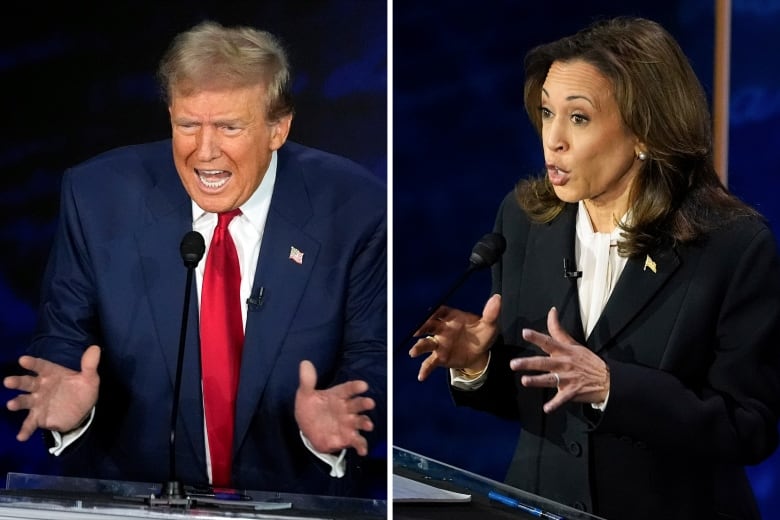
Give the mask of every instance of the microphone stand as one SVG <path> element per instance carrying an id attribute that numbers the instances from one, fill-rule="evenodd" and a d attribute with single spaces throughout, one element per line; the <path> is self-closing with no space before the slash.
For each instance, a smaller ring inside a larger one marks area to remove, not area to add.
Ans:
<path id="1" fill-rule="evenodd" d="M 492 232 L 485 235 L 473 246 L 469 261 L 469 266 L 431 308 L 430 306 L 426 315 L 414 329 L 412 329 L 399 345 L 399 347 L 407 343 L 411 340 L 415 333 L 446 301 L 460 286 L 470 274 L 476 270 L 492 266 L 499 259 L 506 249 L 506 239 L 499 233 Z"/>
<path id="2" fill-rule="evenodd" d="M 176 434 L 182 375 L 183 361 L 184 357 L 186 334 L 188 324 L 189 308 L 188 310 L 190 300 L 194 266 L 188 266 L 184 300 L 184 307 L 183 311 L 174 390 L 171 418 L 169 445 L 169 480 L 163 485 L 161 496 L 169 500 L 174 499 L 185 499 L 182 481 L 177 478 L 175 449 L 176 441 Z"/>
<path id="3" fill-rule="evenodd" d="M 412 329 L 402 341 L 399 346 L 406 344 L 411 340 L 417 330 L 434 314 L 437 309 L 443 305 L 468 277 L 468 276 L 479 267 L 471 262 L 469 266 L 450 287 L 437 301 L 434 305 L 428 308 L 428 311 L 422 320 L 420 320 L 416 327 Z"/>
<path id="4" fill-rule="evenodd" d="M 180 337 L 175 378 L 170 427 L 169 448 L 169 480 L 163 483 L 160 494 L 156 499 L 152 496 L 151 504 L 185 506 L 189 505 L 189 499 L 185 496 L 183 482 L 178 478 L 176 466 L 176 435 L 186 337 L 194 270 L 205 252 L 205 245 L 202 235 L 194 231 L 190 231 L 184 237 L 180 246 L 180 251 L 183 262 L 187 270 Z"/>

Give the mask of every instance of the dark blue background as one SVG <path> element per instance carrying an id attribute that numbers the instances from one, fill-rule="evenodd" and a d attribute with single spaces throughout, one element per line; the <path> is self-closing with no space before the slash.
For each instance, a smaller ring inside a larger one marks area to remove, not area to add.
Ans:
<path id="1" fill-rule="evenodd" d="M 427 309 L 464 270 L 473 243 L 491 229 L 498 204 L 519 178 L 540 171 L 543 165 L 542 147 L 523 109 L 523 57 L 530 48 L 574 32 L 599 17 L 625 14 L 640 15 L 659 21 L 678 39 L 710 96 L 712 92 L 714 25 L 714 2 L 641 0 L 632 2 L 594 1 L 517 2 L 506 0 L 455 3 L 444 8 L 430 3 L 394 0 L 393 103 L 393 293 L 394 341 L 398 342 L 414 328 Z M 780 190 L 776 156 L 780 146 L 780 67 L 776 58 L 780 53 L 776 27 L 780 26 L 780 1 L 734 0 L 733 7 L 729 180 L 731 190 L 766 214 L 776 235 L 780 232 Z M 439 370 L 422 384 L 415 380 L 420 361 L 408 359 L 408 344 L 394 346 L 394 444 L 502 481 L 517 439 L 519 426 L 470 409 L 456 409 L 448 394 L 444 370 Z M 780 452 L 769 460 L 748 470 L 765 518 L 777 518 L 780 505 Z M 479 313 L 489 293 L 489 273 L 480 271 L 449 302 L 456 306 Z"/>
<path id="2" fill-rule="evenodd" d="M 0 159 L 5 171 L 0 192 L 0 323 L 2 341 L 0 360 L 3 376 L 16 370 L 16 360 L 28 343 L 34 326 L 41 274 L 53 234 L 61 173 L 68 167 L 112 147 L 169 137 L 170 127 L 155 78 L 157 63 L 173 36 L 206 18 L 228 25 L 247 24 L 276 33 L 287 47 L 293 70 L 296 111 L 290 139 L 349 157 L 368 167 L 383 181 L 387 176 L 387 4 L 383 0 L 338 0 L 326 2 L 289 1 L 269 2 L 107 2 L 105 7 L 79 8 L 77 3 L 63 2 L 61 8 L 46 7 L 36 2 L 15 5 L 17 15 L 4 14 L 0 41 L 0 79 L 2 94 Z M 0 410 L 0 479 L 9 471 L 40 473 L 56 472 L 55 462 L 45 454 L 40 435 L 21 445 L 14 438 L 24 414 L 9 413 L 3 406 Z M 374 446 L 369 462 L 375 474 L 367 492 L 384 497 L 386 446 Z M 2 389 L 3 404 L 13 393 Z"/>

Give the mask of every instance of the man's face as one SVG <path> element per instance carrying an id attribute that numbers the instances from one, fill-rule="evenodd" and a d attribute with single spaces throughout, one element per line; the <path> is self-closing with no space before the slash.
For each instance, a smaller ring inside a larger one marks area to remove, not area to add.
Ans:
<path id="1" fill-rule="evenodd" d="M 290 130 L 291 116 L 286 116 L 273 123 L 267 121 L 265 115 L 265 88 L 261 85 L 238 88 L 222 88 L 197 91 L 190 95 L 184 96 L 174 93 L 169 109 L 172 127 L 173 153 L 175 165 L 185 189 L 198 206 L 209 212 L 220 213 L 234 209 L 246 202 L 259 185 L 271 160 L 272 152 L 283 145 Z"/>

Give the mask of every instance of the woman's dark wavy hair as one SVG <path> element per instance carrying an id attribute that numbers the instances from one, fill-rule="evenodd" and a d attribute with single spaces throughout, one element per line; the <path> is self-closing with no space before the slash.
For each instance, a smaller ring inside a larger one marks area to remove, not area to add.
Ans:
<path id="1" fill-rule="evenodd" d="M 670 34 L 657 23 L 643 18 L 620 17 L 597 22 L 573 35 L 532 49 L 525 58 L 526 79 L 524 93 L 525 107 L 537 131 L 541 136 L 541 115 L 539 109 L 542 87 L 551 64 L 556 61 L 564 62 L 583 61 L 596 67 L 612 84 L 616 101 L 625 124 L 645 144 L 649 158 L 644 161 L 631 192 L 632 223 L 623 227 L 623 238 L 619 246 L 620 255 L 632 257 L 642 256 L 660 248 L 695 241 L 725 220 L 741 216 L 758 216 L 757 212 L 729 193 L 715 171 L 713 160 L 711 119 L 704 91 L 682 50 Z M 532 220 L 549 223 L 561 212 L 565 203 L 557 198 L 548 179 L 544 176 L 520 181 L 516 188 L 518 202 Z"/>

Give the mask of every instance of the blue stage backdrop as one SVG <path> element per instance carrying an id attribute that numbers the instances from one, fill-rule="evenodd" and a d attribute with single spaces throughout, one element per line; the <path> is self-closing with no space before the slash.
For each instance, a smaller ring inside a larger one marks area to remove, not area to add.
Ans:
<path id="1" fill-rule="evenodd" d="M 712 93 L 714 24 L 714 2 L 640 0 L 627 4 L 610 0 L 541 2 L 490 0 L 477 4 L 458 2 L 445 6 L 407 0 L 396 0 L 393 5 L 393 155 L 393 233 L 394 431 L 393 444 L 502 481 L 518 437 L 518 426 L 470 409 L 455 408 L 447 391 L 445 371 L 440 369 L 423 384 L 415 380 L 420 361 L 408 359 L 409 344 L 397 344 L 414 328 L 425 312 L 464 270 L 472 247 L 483 234 L 491 230 L 498 204 L 518 179 L 543 170 L 542 146 L 523 109 L 523 57 L 532 47 L 572 33 L 600 16 L 639 15 L 659 21 L 678 39 L 711 98 Z M 780 183 L 775 158 L 780 146 L 780 71 L 775 58 L 780 52 L 776 28 L 780 23 L 780 1 L 733 0 L 733 14 L 729 174 L 731 190 L 766 214 L 775 233 L 780 237 Z M 780 507 L 780 452 L 748 472 L 765 518 L 778 518 Z M 489 272 L 479 272 L 449 302 L 478 314 L 490 292 Z"/>
<path id="2" fill-rule="evenodd" d="M 288 50 L 293 70 L 296 111 L 290 139 L 352 158 L 372 170 L 383 182 L 387 177 L 387 5 L 384 0 L 337 0 L 328 2 L 202 2 L 198 1 L 110 3 L 88 10 L 67 2 L 57 9 L 34 2 L 16 7 L 17 15 L 6 14 L 0 39 L 0 81 L 3 85 L 2 140 L 0 158 L 7 171 L 0 193 L 0 328 L 2 335 L 0 358 L 3 376 L 12 372 L 31 337 L 35 321 L 41 275 L 53 235 L 61 174 L 66 168 L 110 148 L 169 137 L 170 126 L 155 77 L 157 62 L 174 35 L 207 18 L 228 25 L 252 25 L 278 34 Z M 56 472 L 56 462 L 46 455 L 39 435 L 22 445 L 14 439 L 23 415 L 9 412 L 2 406 L 0 426 L 0 479 L 9 471 L 40 473 Z M 386 445 L 373 447 L 369 461 L 375 472 L 368 494 L 385 497 Z M 3 388 L 3 404 L 13 395 Z"/>

